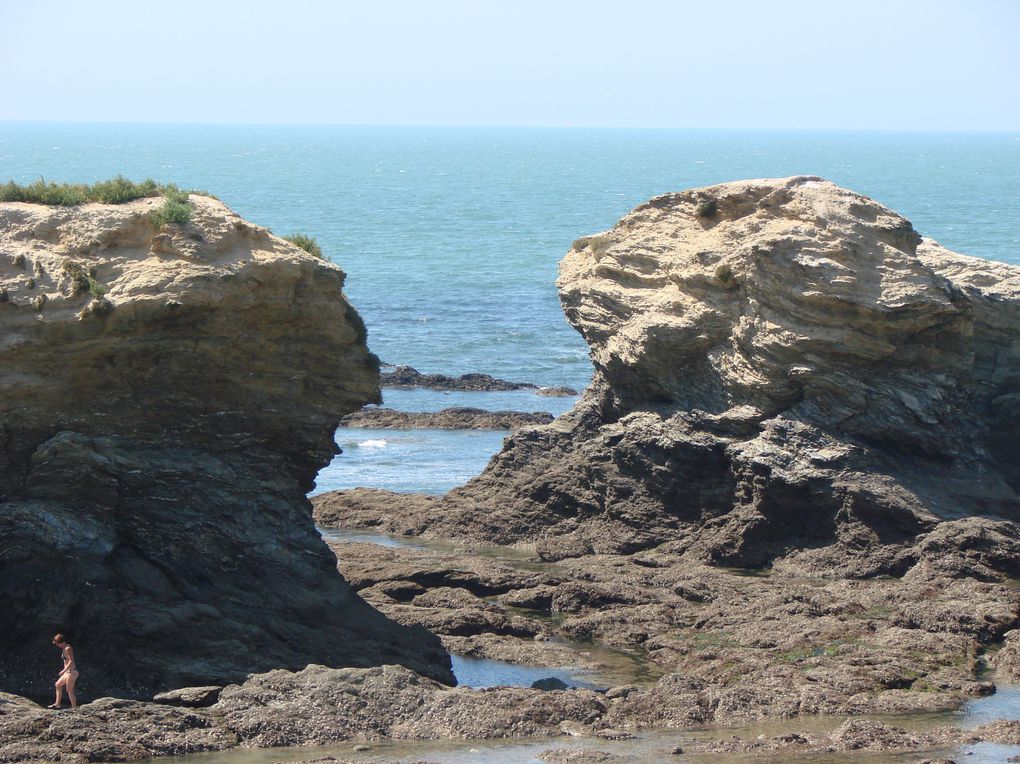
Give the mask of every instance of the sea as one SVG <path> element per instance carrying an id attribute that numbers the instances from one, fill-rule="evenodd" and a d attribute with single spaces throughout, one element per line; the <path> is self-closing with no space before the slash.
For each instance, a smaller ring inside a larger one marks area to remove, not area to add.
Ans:
<path id="1" fill-rule="evenodd" d="M 367 322 L 369 346 L 384 362 L 447 374 L 482 372 L 510 380 L 583 389 L 592 376 L 585 343 L 563 318 L 555 286 L 558 262 L 576 238 L 608 229 L 634 206 L 657 194 L 743 178 L 819 175 L 878 200 L 911 220 L 918 231 L 961 253 L 1020 265 L 1020 133 L 512 128 L 0 123 L 0 180 L 92 182 L 120 174 L 139 181 L 147 177 L 213 193 L 245 218 L 283 235 L 300 232 L 316 236 L 327 257 L 347 271 L 346 294 Z M 336 438 L 343 452 L 320 473 L 315 492 L 360 486 L 440 494 L 478 474 L 501 445 L 506 432 L 340 429 Z M 541 397 L 532 392 L 472 393 L 384 390 L 385 405 L 413 412 L 456 406 L 563 413 L 576 399 Z"/>

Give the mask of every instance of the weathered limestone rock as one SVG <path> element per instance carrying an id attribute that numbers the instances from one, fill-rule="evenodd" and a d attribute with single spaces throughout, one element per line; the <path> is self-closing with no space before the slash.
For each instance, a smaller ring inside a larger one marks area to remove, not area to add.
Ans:
<path id="1" fill-rule="evenodd" d="M 335 450 L 332 434 L 341 416 L 378 397 L 378 360 L 366 350 L 364 324 L 342 295 L 343 271 L 246 222 L 214 199 L 195 196 L 192 222 L 156 230 L 145 216 L 160 200 L 60 208 L 8 202 L 0 209 L 0 354 L 0 622 L 0 688 L 36 697 L 48 693 L 60 659 L 48 640 L 58 629 L 71 634 L 82 673 L 79 689 L 86 699 L 106 694 L 143 698 L 174 687 L 228 683 L 253 672 L 318 663 L 337 666 L 401 663 L 445 681 L 453 679 L 439 642 L 421 628 L 401 628 L 354 596 L 335 568 L 335 558 L 315 532 L 305 494 Z"/>
<path id="2" fill-rule="evenodd" d="M 869 199 L 812 176 L 746 181 L 657 197 L 633 211 L 608 232 L 578 240 L 561 264 L 559 288 L 567 317 L 588 341 L 595 370 L 594 381 L 574 410 L 550 425 L 515 432 L 482 475 L 451 494 L 423 520 L 431 535 L 536 544 L 548 559 L 594 552 L 625 553 L 680 539 L 690 556 L 717 564 L 758 567 L 784 560 L 786 567 L 848 575 L 901 574 L 924 558 L 1019 573 L 1020 441 L 1014 435 L 1020 425 L 1020 268 L 956 255 L 919 236 L 907 220 Z"/>

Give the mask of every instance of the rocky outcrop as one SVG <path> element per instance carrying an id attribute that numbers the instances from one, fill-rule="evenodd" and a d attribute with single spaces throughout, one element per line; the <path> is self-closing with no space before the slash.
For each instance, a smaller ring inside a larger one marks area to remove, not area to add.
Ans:
<path id="1" fill-rule="evenodd" d="M 85 699 L 107 693 L 134 698 L 181 686 L 221 684 L 273 668 L 299 668 L 313 662 L 336 666 L 399 663 L 450 682 L 449 657 L 424 629 L 399 627 L 360 601 L 335 570 L 335 558 L 315 532 L 305 494 L 334 452 L 333 432 L 341 416 L 378 398 L 378 362 L 366 349 L 364 324 L 342 295 L 343 271 L 240 219 L 215 199 L 193 196 L 192 222 L 156 230 L 145 215 L 162 200 L 60 208 L 18 203 L 0 204 L 0 555 L 0 688 L 35 696 L 46 694 L 60 659 L 48 640 L 58 629 L 71 635 L 82 672 L 79 688 Z"/>
<path id="2" fill-rule="evenodd" d="M 381 383 L 383 387 L 402 389 L 422 388 L 443 391 L 497 392 L 505 391 L 534 390 L 536 394 L 556 397 L 576 395 L 578 391 L 565 387 L 541 387 L 533 383 L 505 381 L 482 373 L 469 373 L 455 377 L 442 374 L 425 374 L 409 366 L 399 365 L 382 372 Z"/>
<path id="3" fill-rule="evenodd" d="M 481 476 L 451 493 L 425 523 L 432 535 L 538 545 L 549 558 L 596 552 L 625 553 L 680 539 L 692 558 L 724 565 L 759 567 L 778 563 L 807 572 L 857 576 L 901 574 L 925 559 L 938 566 L 962 561 L 957 570 L 1020 572 L 1017 427 L 1020 423 L 1020 268 L 957 255 L 918 235 L 907 220 L 870 199 L 812 177 L 739 182 L 657 197 L 628 214 L 611 231 L 578 240 L 563 261 L 558 284 L 566 316 L 590 345 L 595 378 L 576 408 L 547 427 L 523 430 L 511 436 Z"/>
<path id="4" fill-rule="evenodd" d="M 342 427 L 388 429 L 481 429 L 504 430 L 518 429 L 522 427 L 550 423 L 554 417 L 548 412 L 491 411 L 470 407 L 451 407 L 435 412 L 407 412 L 384 408 L 365 408 L 344 417 L 341 421 Z"/>

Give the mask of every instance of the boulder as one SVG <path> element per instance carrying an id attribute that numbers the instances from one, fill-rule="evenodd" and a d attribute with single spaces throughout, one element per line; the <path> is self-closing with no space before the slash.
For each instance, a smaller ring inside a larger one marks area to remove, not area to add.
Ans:
<path id="1" fill-rule="evenodd" d="M 216 685 L 207 686 L 182 688 L 156 694 L 153 698 L 153 702 L 160 704 L 194 708 L 208 707 L 216 703 L 223 688 Z"/>

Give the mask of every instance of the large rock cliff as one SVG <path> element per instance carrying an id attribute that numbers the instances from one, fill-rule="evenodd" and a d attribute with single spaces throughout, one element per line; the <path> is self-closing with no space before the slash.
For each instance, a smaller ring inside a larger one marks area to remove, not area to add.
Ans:
<path id="1" fill-rule="evenodd" d="M 1020 268 L 957 255 L 918 235 L 907 220 L 877 203 L 817 177 L 739 182 L 656 197 L 624 217 L 611 231 L 578 240 L 562 262 L 558 286 L 567 317 L 590 344 L 595 380 L 574 410 L 549 426 L 516 432 L 481 476 L 446 496 L 444 508 L 419 521 L 431 534 L 534 543 L 549 557 L 628 552 L 672 541 L 705 562 L 753 567 L 775 564 L 864 575 L 901 573 L 923 558 L 951 549 L 1002 570 L 1018 573 L 1020 485 Z"/>
<path id="2" fill-rule="evenodd" d="M 160 200 L 60 208 L 18 203 L 0 204 L 0 621 L 0 689 L 36 696 L 47 692 L 60 661 L 48 638 L 57 630 L 69 632 L 77 650 L 84 695 L 147 696 L 158 689 L 241 679 L 250 672 L 307 665 L 360 666 L 397 663 L 450 682 L 449 656 L 425 629 L 398 627 L 358 599 L 336 571 L 336 560 L 315 532 L 305 494 L 335 451 L 333 432 L 341 416 L 378 397 L 378 360 L 366 349 L 363 323 L 341 293 L 344 272 L 238 217 L 215 199 L 194 196 L 191 223 L 156 229 L 146 215 Z"/>

